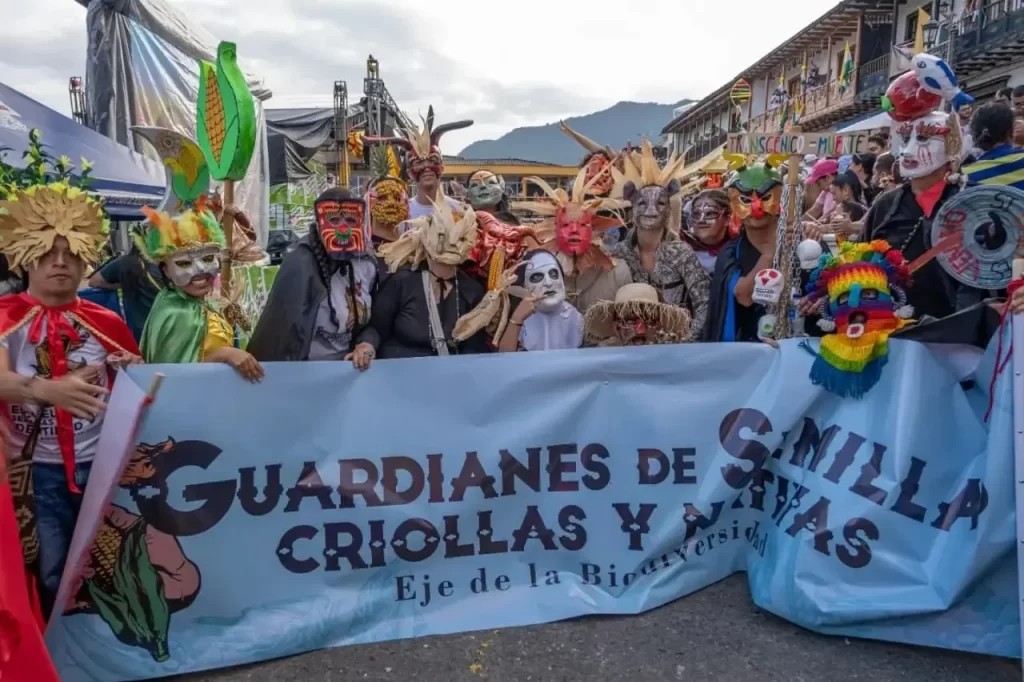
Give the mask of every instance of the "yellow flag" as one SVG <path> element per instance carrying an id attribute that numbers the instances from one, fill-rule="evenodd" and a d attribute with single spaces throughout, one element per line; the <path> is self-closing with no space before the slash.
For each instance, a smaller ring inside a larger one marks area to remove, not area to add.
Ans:
<path id="1" fill-rule="evenodd" d="M 918 9 L 918 18 L 914 43 L 914 55 L 924 52 L 925 48 L 924 25 L 930 22 L 930 15 L 923 9 Z"/>

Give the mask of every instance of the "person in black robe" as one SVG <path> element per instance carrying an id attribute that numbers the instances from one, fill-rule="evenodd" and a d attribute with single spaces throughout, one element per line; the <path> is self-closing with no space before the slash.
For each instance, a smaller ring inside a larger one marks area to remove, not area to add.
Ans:
<path id="1" fill-rule="evenodd" d="M 285 258 L 279 269 L 266 304 L 247 346 L 249 353 L 262 362 L 322 360 L 352 360 L 358 369 L 367 368 L 380 341 L 369 321 L 373 294 L 377 280 L 369 227 L 365 218 L 363 200 L 352 196 L 348 190 L 332 188 L 321 194 L 313 205 L 316 219 L 305 238 Z"/>
<path id="2" fill-rule="evenodd" d="M 467 258 L 477 239 L 477 215 L 467 206 L 464 214 L 456 216 L 443 196 L 432 214 L 409 221 L 406 230 L 398 240 L 381 247 L 380 252 L 389 268 L 390 276 L 374 297 L 371 325 L 377 337 L 376 353 L 379 359 L 388 359 L 491 352 L 492 348 L 484 327 L 492 320 L 500 291 L 485 292 L 484 286 L 458 268 Z"/>
<path id="3" fill-rule="evenodd" d="M 741 169 L 727 189 L 733 214 L 739 218 L 743 226 L 739 237 L 726 243 L 719 251 L 712 277 L 707 318 L 702 340 L 716 342 L 758 342 L 759 321 L 766 313 L 765 308 L 751 300 L 754 274 L 762 269 L 772 267 L 775 249 L 778 216 L 781 210 L 781 179 L 776 170 L 764 164 Z"/>
<path id="4" fill-rule="evenodd" d="M 425 357 L 439 354 L 433 343 L 427 302 L 421 276 L 422 271 L 429 271 L 429 265 L 423 263 L 415 268 L 403 268 L 392 274 L 374 298 L 371 326 L 380 339 L 376 354 L 379 359 Z M 453 341 L 453 333 L 458 319 L 481 303 L 484 297 L 484 286 L 458 269 L 453 278 L 443 280 L 431 275 L 443 288 L 443 297 L 437 307 L 449 354 L 470 354 L 491 352 L 487 334 L 482 330 L 461 343 Z"/>

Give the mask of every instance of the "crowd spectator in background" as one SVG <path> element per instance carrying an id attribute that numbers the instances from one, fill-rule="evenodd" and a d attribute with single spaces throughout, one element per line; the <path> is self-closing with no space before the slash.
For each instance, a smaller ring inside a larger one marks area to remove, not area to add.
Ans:
<path id="1" fill-rule="evenodd" d="M 868 152 L 877 156 L 889 150 L 889 136 L 885 134 L 874 134 L 868 138 L 867 145 Z"/>
<path id="2" fill-rule="evenodd" d="M 1012 106 L 1012 98 L 1013 88 L 1007 87 L 998 89 L 994 97 L 994 101 L 998 102 L 1000 101 L 1005 102 L 1008 106 Z"/>
<path id="3" fill-rule="evenodd" d="M 900 180 L 898 167 L 895 163 L 895 157 L 889 152 L 885 152 L 876 159 L 872 177 L 872 184 L 876 190 L 876 196 L 889 190 L 894 188 L 900 184 Z"/>
<path id="4" fill-rule="evenodd" d="M 830 190 L 835 206 L 846 201 L 854 201 L 858 203 L 864 203 L 863 196 L 863 187 L 857 175 L 851 171 L 846 171 L 837 175 L 830 186 Z M 822 217 L 827 219 L 827 215 Z"/>
<path id="5" fill-rule="evenodd" d="M 877 193 L 872 184 L 875 164 L 877 159 L 876 155 L 869 153 L 863 153 L 854 155 L 849 169 L 859 180 L 863 189 L 864 197 L 862 202 L 869 205 Z"/>
<path id="6" fill-rule="evenodd" d="M 1008 185 L 1024 190 L 1024 151 L 1013 144 L 1015 117 L 1015 112 L 1001 102 L 993 102 L 979 107 L 970 124 L 971 134 L 980 153 L 976 161 L 962 168 L 970 184 L 983 184 Z"/>
<path id="7" fill-rule="evenodd" d="M 137 342 L 141 340 L 143 330 L 156 296 L 162 290 L 164 279 L 159 267 L 143 259 L 137 247 L 133 245 L 132 250 L 109 261 L 93 273 L 89 280 L 88 285 L 97 289 L 120 290 L 125 320 Z"/>
<path id="8" fill-rule="evenodd" d="M 829 214 L 834 207 L 835 203 L 829 190 L 838 172 L 838 162 L 834 159 L 822 159 L 815 163 L 805 183 L 805 195 L 804 203 L 806 210 L 806 217 L 817 220 Z"/>

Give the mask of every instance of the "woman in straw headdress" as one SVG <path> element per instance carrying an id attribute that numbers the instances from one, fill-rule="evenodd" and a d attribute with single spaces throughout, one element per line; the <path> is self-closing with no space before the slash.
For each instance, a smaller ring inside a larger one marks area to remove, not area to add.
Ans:
<path id="1" fill-rule="evenodd" d="M 431 214 L 409 221 L 407 229 L 397 241 L 382 246 L 379 251 L 392 274 L 374 299 L 371 324 L 379 336 L 378 357 L 382 359 L 453 355 L 491 352 L 491 345 L 485 329 L 503 309 L 507 313 L 506 288 L 514 282 L 514 275 L 500 273 L 499 281 L 491 291 L 486 291 L 483 285 L 457 267 L 465 262 L 477 239 L 477 217 L 469 206 L 462 215 L 454 213 L 442 193 Z"/>
<path id="2" fill-rule="evenodd" d="M 624 201 L 592 196 L 592 187 L 604 176 L 598 176 L 586 182 L 587 168 L 582 168 L 577 174 L 570 193 L 561 188 L 555 189 L 539 177 L 526 177 L 526 181 L 540 188 L 544 194 L 543 199 L 515 202 L 515 208 L 532 212 L 545 217 L 540 223 L 533 225 L 540 246 L 555 254 L 565 274 L 565 285 L 569 302 L 582 313 L 600 300 L 613 300 L 617 290 L 631 281 L 628 265 L 609 257 L 602 249 L 602 236 L 604 231 L 622 225 L 621 217 L 598 215 L 599 211 L 622 211 L 627 205 Z"/>
<path id="3" fill-rule="evenodd" d="M 679 194 L 680 184 L 677 176 L 683 165 L 684 157 L 673 155 L 663 169 L 659 167 L 650 142 L 644 138 L 638 167 L 630 157 L 624 160 L 625 171 L 621 176 L 613 169 L 618 184 L 621 183 L 623 196 L 632 206 L 632 228 L 627 237 L 612 250 L 612 255 L 625 261 L 630 269 L 633 282 L 644 282 L 656 288 L 666 302 L 686 308 L 690 313 L 696 330 L 703 329 L 707 314 L 710 280 L 693 250 L 687 243 L 679 238 L 679 214 L 673 210 L 672 201 Z"/>

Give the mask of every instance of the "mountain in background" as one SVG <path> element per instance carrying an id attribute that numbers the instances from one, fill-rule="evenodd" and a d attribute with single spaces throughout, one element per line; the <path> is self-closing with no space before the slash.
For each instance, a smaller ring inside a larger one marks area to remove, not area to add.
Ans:
<path id="1" fill-rule="evenodd" d="M 620 102 L 607 109 L 587 115 L 565 119 L 566 124 L 599 144 L 606 144 L 615 149 L 623 148 L 628 141 L 639 147 L 642 134 L 656 144 L 660 142 L 662 129 L 673 119 L 673 110 L 694 100 L 683 100 L 673 104 Z M 457 155 L 469 159 L 491 159 L 514 158 L 560 165 L 577 165 L 586 153 L 580 145 L 563 133 L 557 122 L 545 125 L 517 128 L 495 140 L 483 140 L 472 143 Z"/>

